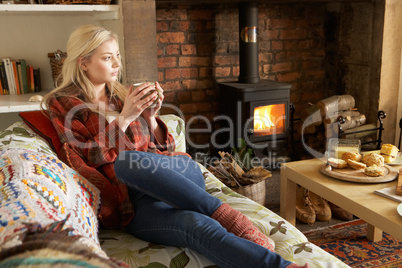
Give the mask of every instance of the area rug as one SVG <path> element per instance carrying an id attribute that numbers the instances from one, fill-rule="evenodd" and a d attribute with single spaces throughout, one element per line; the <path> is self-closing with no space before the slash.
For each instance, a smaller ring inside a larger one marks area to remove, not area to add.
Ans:
<path id="1" fill-rule="evenodd" d="M 366 236 L 367 232 L 367 223 L 362 220 L 356 220 L 331 226 L 303 232 L 309 241 L 335 256 L 352 267 L 398 268 L 402 266 L 402 243 L 398 240 L 384 232 L 382 241 L 376 242 L 369 241 Z"/>

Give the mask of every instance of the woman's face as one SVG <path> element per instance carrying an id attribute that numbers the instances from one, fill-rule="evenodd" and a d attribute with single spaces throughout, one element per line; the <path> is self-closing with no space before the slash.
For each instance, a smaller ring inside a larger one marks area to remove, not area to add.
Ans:
<path id="1" fill-rule="evenodd" d="M 82 69 L 86 72 L 88 78 L 95 86 L 116 81 L 118 77 L 118 72 L 121 64 L 120 59 L 120 54 L 118 45 L 115 39 L 111 39 L 113 40 L 106 41 L 96 49 L 92 55 L 88 60 L 84 60 L 81 64 Z"/>

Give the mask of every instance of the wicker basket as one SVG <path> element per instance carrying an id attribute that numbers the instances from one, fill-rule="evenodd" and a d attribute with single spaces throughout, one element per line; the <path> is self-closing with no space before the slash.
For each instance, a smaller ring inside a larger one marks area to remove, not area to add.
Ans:
<path id="1" fill-rule="evenodd" d="M 100 5 L 109 5 L 111 4 L 111 0 L 47 0 L 46 4 L 58 4 L 62 5 L 79 4 L 83 4 Z"/>
<path id="2" fill-rule="evenodd" d="M 65 59 L 67 55 L 68 54 L 59 50 L 53 53 L 48 53 L 48 57 L 50 60 L 51 69 L 53 81 L 55 86 L 57 85 L 57 82 L 59 78 L 61 81 L 61 76 L 60 76 L 63 64 Z"/>
<path id="3" fill-rule="evenodd" d="M 266 187 L 265 180 L 263 180 L 257 183 L 245 186 L 234 188 L 232 188 L 234 191 L 249 198 L 254 201 L 264 206 L 265 205 L 266 193 Z"/>

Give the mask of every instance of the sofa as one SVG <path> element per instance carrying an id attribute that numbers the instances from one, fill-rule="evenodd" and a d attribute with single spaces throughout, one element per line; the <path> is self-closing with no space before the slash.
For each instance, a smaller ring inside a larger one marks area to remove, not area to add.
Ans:
<path id="1" fill-rule="evenodd" d="M 96 215 L 101 205 L 99 190 L 83 177 L 60 160 L 55 152 L 57 148 L 56 138 L 51 136 L 49 123 L 37 118 L 37 112 L 27 112 L 21 121 L 13 124 L 0 132 L 0 267 L 27 267 L 34 264 L 40 267 L 83 267 L 185 267 L 189 268 L 218 267 L 205 257 L 189 249 L 152 244 L 128 234 L 122 230 L 107 230 L 100 228 Z M 300 231 L 275 213 L 255 202 L 233 191 L 222 183 L 200 164 L 200 168 L 206 175 L 207 191 L 240 211 L 252 220 L 261 231 L 272 238 L 276 244 L 276 252 L 286 259 L 299 264 L 309 263 L 311 267 L 349 267 L 338 259 L 308 241 Z M 175 138 L 177 151 L 185 152 L 184 120 L 174 115 L 163 115 L 159 117 L 164 121 Z"/>

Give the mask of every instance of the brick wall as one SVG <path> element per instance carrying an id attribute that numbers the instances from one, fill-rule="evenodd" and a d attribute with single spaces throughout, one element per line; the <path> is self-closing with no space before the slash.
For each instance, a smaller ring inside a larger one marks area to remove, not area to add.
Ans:
<path id="1" fill-rule="evenodd" d="M 158 64 L 159 80 L 165 89 L 165 103 L 174 104 L 185 116 L 187 121 L 196 116 L 202 115 L 211 120 L 215 116 L 219 114 L 219 90 L 217 84 L 224 81 L 237 81 L 239 73 L 238 18 L 238 12 L 237 5 L 165 5 L 159 4 L 156 11 L 157 21 Z M 326 73 L 325 4 L 319 3 L 311 3 L 299 4 L 259 4 L 259 66 L 260 78 L 292 83 L 291 100 L 298 112 L 310 102 L 315 103 L 332 93 L 325 88 L 327 84 Z M 208 143 L 211 134 L 191 133 L 191 141 L 202 144 Z M 202 120 L 194 120 L 192 127 L 206 127 Z"/>

